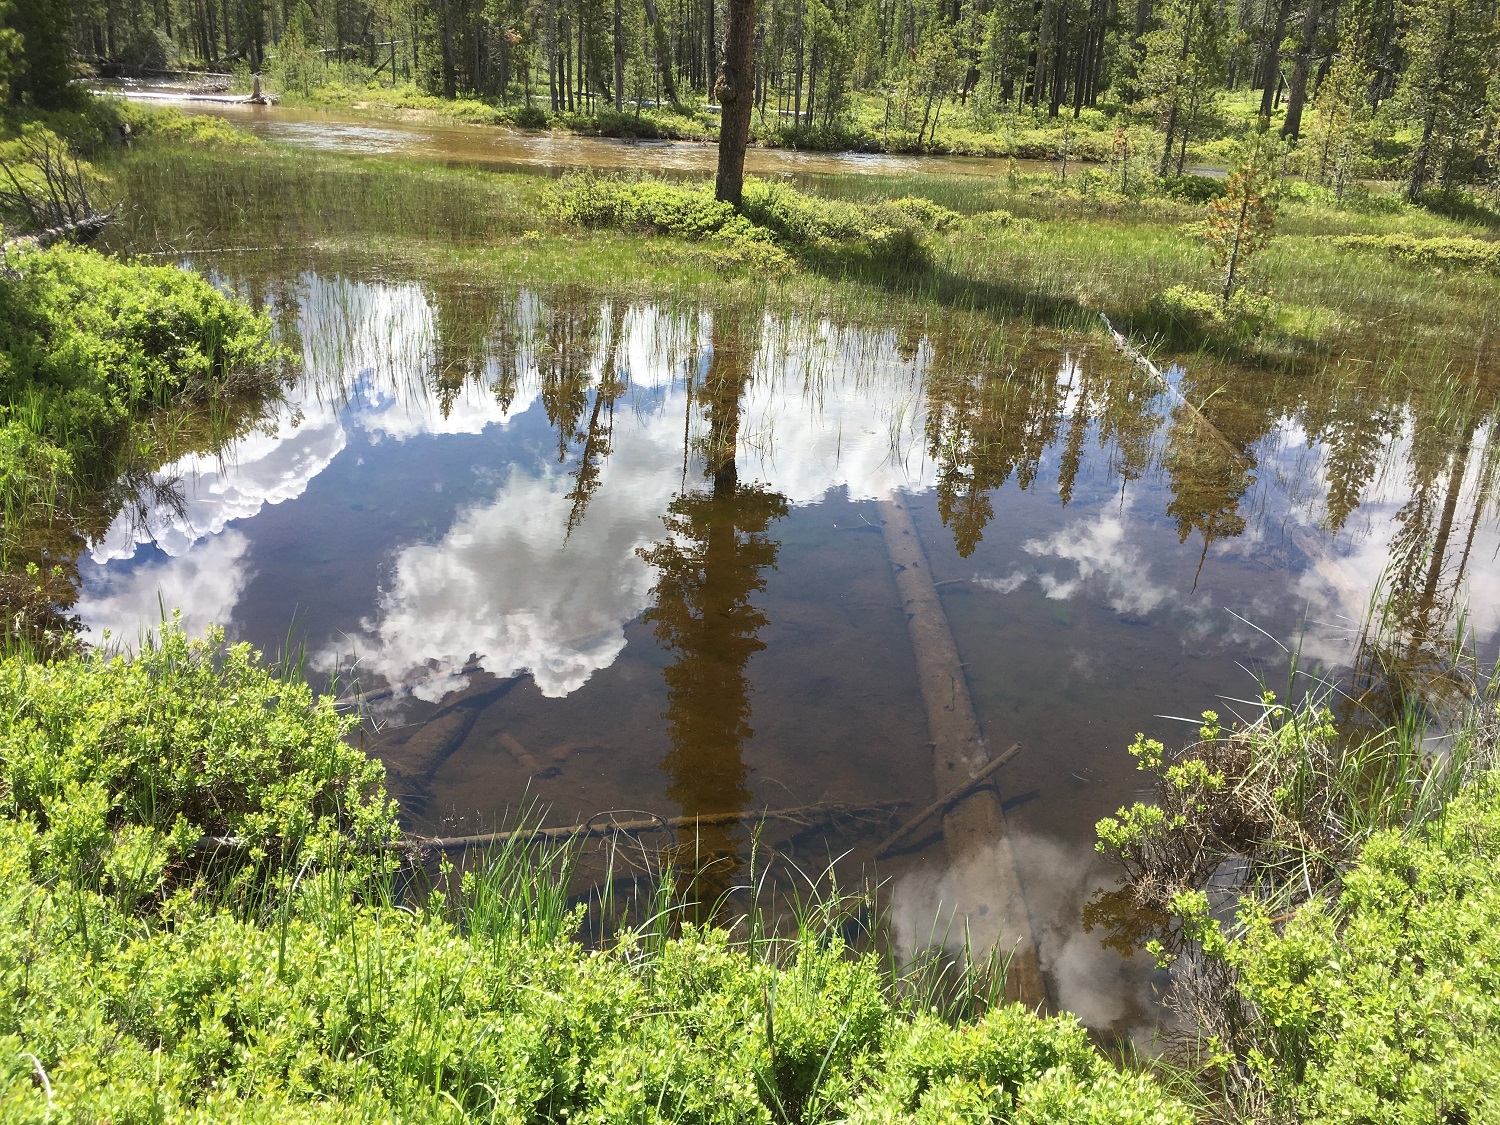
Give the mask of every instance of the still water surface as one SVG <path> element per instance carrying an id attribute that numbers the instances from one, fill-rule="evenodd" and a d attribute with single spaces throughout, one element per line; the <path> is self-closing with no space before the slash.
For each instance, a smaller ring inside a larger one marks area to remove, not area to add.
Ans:
<path id="1" fill-rule="evenodd" d="M 616 808 L 672 816 L 836 802 L 921 808 L 937 796 L 914 654 L 881 528 L 881 499 L 910 503 L 990 747 L 1023 746 L 998 783 L 1052 999 L 1096 1026 L 1124 1033 L 1153 1023 L 1152 974 L 1141 957 L 1126 961 L 1079 927 L 1080 906 L 1111 878 L 1092 853 L 1094 822 L 1135 797 L 1139 780 L 1124 749 L 1138 730 L 1180 741 L 1183 717 L 1286 684 L 1286 646 L 1338 675 L 1369 659 L 1375 642 L 1359 628 L 1381 575 L 1407 610 L 1396 646 L 1416 660 L 1461 603 L 1486 650 L 1500 627 L 1491 399 L 1476 390 L 1439 419 L 1411 383 L 1387 384 L 1364 368 L 1297 375 L 1173 366 L 1170 395 L 1099 340 L 935 315 L 894 324 L 838 323 L 772 307 L 627 302 L 584 290 L 540 292 L 502 280 L 378 275 L 309 258 L 243 266 L 220 254 L 214 276 L 257 295 L 301 354 L 303 372 L 282 403 L 221 455 L 188 457 L 158 474 L 176 493 L 122 513 L 88 545 L 77 609 L 93 638 L 131 639 L 173 605 L 193 631 L 213 622 L 271 652 L 295 629 L 314 671 L 369 694 L 368 746 L 384 758 L 413 828 L 444 832 L 484 830 L 532 798 L 564 825 Z M 881 863 L 899 938 L 914 942 L 989 875 L 982 861 L 950 866 L 930 838 Z M 840 855 L 846 871 L 868 872 L 889 820 L 767 827 L 766 842 L 779 856 L 813 869 Z M 749 832 L 730 825 L 698 838 L 723 887 L 742 877 Z M 1218 436 L 1180 403 L 1211 398 Z"/>

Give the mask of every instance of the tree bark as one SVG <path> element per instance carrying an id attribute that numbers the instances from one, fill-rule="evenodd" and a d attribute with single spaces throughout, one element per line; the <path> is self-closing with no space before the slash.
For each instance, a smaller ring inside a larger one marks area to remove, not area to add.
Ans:
<path id="1" fill-rule="evenodd" d="M 714 89 L 722 109 L 715 197 L 738 208 L 742 201 L 745 153 L 748 142 L 753 105 L 755 0 L 727 0 L 728 25 L 724 43 L 723 70 Z"/>
<path id="2" fill-rule="evenodd" d="M 1285 26 L 1290 13 L 1290 0 L 1280 0 L 1277 10 L 1277 17 L 1261 64 L 1262 74 L 1265 83 L 1262 93 L 1260 116 L 1269 118 L 1275 109 L 1275 100 L 1280 78 L 1280 45 L 1285 36 Z"/>
<path id="3" fill-rule="evenodd" d="M 622 0 L 613 0 L 614 94 L 615 110 L 623 110 L 625 75 L 625 47 L 623 25 Z"/>
<path id="4" fill-rule="evenodd" d="M 1309 0 L 1301 31 L 1301 39 L 1292 76 L 1288 84 L 1287 112 L 1281 131 L 1282 137 L 1295 138 L 1300 135 L 1301 118 L 1306 101 L 1309 77 L 1321 20 L 1321 0 Z"/>

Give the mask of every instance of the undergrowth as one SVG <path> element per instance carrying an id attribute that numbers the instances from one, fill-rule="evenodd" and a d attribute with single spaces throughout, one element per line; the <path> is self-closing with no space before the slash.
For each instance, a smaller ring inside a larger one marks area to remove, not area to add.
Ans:
<path id="1" fill-rule="evenodd" d="M 1145 1076 L 1117 1071 L 1071 1017 L 1047 1019 L 995 999 L 971 974 L 966 1002 L 941 1008 L 880 957 L 846 945 L 847 900 L 834 894 L 807 906 L 787 933 L 751 921 L 731 930 L 687 925 L 667 872 L 652 912 L 592 950 L 576 941 L 584 911 L 568 899 L 569 845 L 511 846 L 469 863 L 461 879 L 416 896 L 382 848 L 395 830 L 376 766 L 339 740 L 347 723 L 295 681 L 275 674 L 241 645 L 225 650 L 217 633 L 193 643 L 171 625 L 133 657 L 65 657 L 43 668 L 16 655 L 0 660 L 0 767 L 7 783 L 0 833 L 0 1097 L 8 1120 L 147 1122 L 337 1120 L 668 1122 L 1095 1122 L 1188 1125 L 1188 1112 Z M 229 832 L 240 846 L 205 843 Z"/>
<path id="2" fill-rule="evenodd" d="M 820 198 L 785 184 L 752 179 L 745 184 L 741 210 L 715 199 L 709 185 L 583 174 L 565 177 L 547 197 L 546 206 L 558 217 L 581 225 L 667 234 L 707 243 L 710 255 L 729 263 L 781 270 L 789 268 L 793 254 L 855 256 L 905 266 L 926 262 L 929 256 L 923 234 L 952 227 L 961 216 L 928 200 L 910 197 L 868 205 Z"/>
<path id="3" fill-rule="evenodd" d="M 1085 923 L 1123 951 L 1143 947 L 1173 972 L 1172 1000 L 1188 1028 L 1177 1053 L 1206 1120 L 1264 1122 L 1480 1122 L 1495 1117 L 1494 1078 L 1500 1075 L 1500 978 L 1492 969 L 1500 910 L 1500 774 L 1500 719 L 1494 681 L 1474 680 L 1464 705 L 1438 712 L 1414 705 L 1370 724 L 1360 711 L 1335 718 L 1336 693 L 1324 686 L 1293 706 L 1265 694 L 1248 717 L 1229 726 L 1207 711 L 1197 741 L 1173 756 L 1156 740 L 1139 737 L 1130 750 L 1154 784 L 1155 796 L 1098 823 L 1099 850 L 1123 870 L 1120 889 L 1100 893 L 1085 910 Z"/>

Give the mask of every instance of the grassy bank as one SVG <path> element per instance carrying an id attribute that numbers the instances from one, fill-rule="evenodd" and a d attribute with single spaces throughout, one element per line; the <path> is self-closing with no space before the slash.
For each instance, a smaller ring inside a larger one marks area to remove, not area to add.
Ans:
<path id="1" fill-rule="evenodd" d="M 1169 1066 L 1161 1079 L 1111 1065 L 1069 1016 L 1047 1019 L 996 1001 L 998 980 L 970 971 L 935 989 L 923 965 L 905 971 L 850 941 L 854 901 L 834 895 L 806 904 L 789 928 L 752 913 L 723 928 L 690 926 L 669 871 L 645 907 L 587 947 L 577 940 L 593 902 L 569 898 L 570 847 L 509 844 L 434 891 L 401 850 L 379 767 L 341 740 L 349 723 L 296 679 L 216 635 L 192 642 L 171 626 L 133 657 L 70 656 L 43 666 L 14 655 L 0 660 L 0 866 L 8 876 L 0 907 L 0 1036 L 9 1046 L 0 1092 L 9 1120 L 154 1121 L 1024 1122 L 1168 1125 L 1196 1120 L 1483 1121 L 1492 1113 L 1500 991 L 1490 967 L 1500 915 L 1500 799 L 1483 755 L 1499 725 L 1491 700 L 1475 713 L 1465 763 L 1443 799 L 1419 809 L 1408 799 L 1424 768 L 1409 761 L 1380 788 L 1387 817 L 1351 818 L 1351 842 L 1288 909 L 1265 896 L 1248 900 L 1234 933 L 1213 922 L 1192 894 L 1173 904 L 1186 936 L 1226 969 L 1236 1035 L 1193 1040 L 1191 1069 Z M 1239 756 L 1319 777 L 1340 756 L 1326 720 L 1309 707 L 1239 731 L 1211 727 L 1186 759 L 1140 751 L 1173 792 L 1227 797 L 1209 778 Z M 1394 730 L 1380 746 L 1410 745 Z"/>
<path id="2" fill-rule="evenodd" d="M 1095 897 L 1084 920 L 1122 948 L 1146 948 L 1173 971 L 1173 1001 L 1192 1032 L 1177 1054 L 1198 1091 L 1200 1118 L 1214 1121 L 1391 1122 L 1492 1120 L 1499 1109 L 1493 1083 L 1500 1070 L 1500 981 L 1493 972 L 1500 907 L 1500 724 L 1495 682 L 1450 667 L 1445 700 L 1414 695 L 1391 714 L 1380 695 L 1354 698 L 1324 688 L 1292 707 L 1267 694 L 1233 725 L 1207 711 L 1197 740 L 1175 752 L 1142 736 L 1131 749 L 1156 794 L 1099 823 L 1100 850 L 1121 864 L 1121 887 Z"/>
<path id="3" fill-rule="evenodd" d="M 1207 204 L 1183 196 L 1223 190 L 1213 183 L 1120 192 L 1111 175 L 911 176 L 803 177 L 798 191 L 783 183 L 754 186 L 745 216 L 720 213 L 704 184 L 592 177 L 570 180 L 560 194 L 549 179 L 267 151 L 248 156 L 189 153 L 126 160 L 117 174 L 141 202 L 129 239 L 136 248 L 169 241 L 176 252 L 271 246 L 379 267 L 367 236 L 381 233 L 380 258 L 519 277 L 536 286 L 586 284 L 608 293 L 691 297 L 749 288 L 796 306 L 871 310 L 875 317 L 942 308 L 1096 332 L 1101 312 L 1138 339 L 1181 354 L 1205 350 L 1240 360 L 1283 364 L 1347 353 L 1388 362 L 1398 340 L 1403 364 L 1492 366 L 1494 276 L 1476 264 L 1493 243 L 1494 232 L 1383 196 L 1352 193 L 1340 202 L 1327 190 L 1289 183 L 1279 195 L 1274 239 L 1244 274 L 1244 289 L 1263 298 L 1252 317 L 1224 321 L 1167 296 L 1177 285 L 1212 293 L 1218 283 L 1203 229 Z M 1417 250 L 1389 256 L 1381 239 L 1413 238 Z M 168 187 L 183 176 L 205 186 L 188 199 Z M 1452 241 L 1441 262 L 1421 248 L 1447 244 Z"/>
<path id="4" fill-rule="evenodd" d="M 0 596 L 7 638 L 48 647 L 62 643 L 70 627 L 64 615 L 76 595 L 73 568 L 85 538 L 98 535 L 141 488 L 157 486 L 149 477 L 161 465 L 188 452 L 216 450 L 243 433 L 279 389 L 287 356 L 271 343 L 271 323 L 197 275 L 171 266 L 130 263 L 67 245 L 44 247 L 21 239 L 7 247 L 0 283 L 0 503 L 5 525 L 0 537 Z M 8 161 L 12 182 L 24 182 L 32 170 Z M 94 178 L 85 165 L 77 175 Z M 13 146 L 0 146 L 2 160 Z"/>
<path id="5" fill-rule="evenodd" d="M 1046 113 L 1025 111 L 977 122 L 966 113 L 946 120 L 919 143 L 912 130 L 891 128 L 883 98 L 854 96 L 848 112 L 832 125 L 791 126 L 773 110 L 752 116 L 751 142 L 766 147 L 832 152 L 907 153 L 1055 160 L 1065 151 L 1072 162 L 1109 162 L 1115 150 L 1115 121 L 1101 110 L 1086 110 L 1078 121 L 1049 118 Z M 620 110 L 606 104 L 592 110 L 552 110 L 541 104 L 468 97 L 449 99 L 422 91 L 411 83 L 387 84 L 363 81 L 353 72 L 346 77 L 304 87 L 290 86 L 278 92 L 284 105 L 354 112 L 377 118 L 447 121 L 530 130 L 557 130 L 588 136 L 717 142 L 719 127 L 718 113 L 699 97 L 676 103 L 631 104 Z M 1141 122 L 1137 147 L 1149 144 L 1149 129 Z M 1219 151 L 1210 145 L 1194 154 L 1212 161 Z"/>

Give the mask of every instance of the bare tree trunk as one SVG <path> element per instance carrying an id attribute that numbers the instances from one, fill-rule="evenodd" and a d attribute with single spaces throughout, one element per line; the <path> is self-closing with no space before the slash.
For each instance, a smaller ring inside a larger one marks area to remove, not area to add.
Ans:
<path id="1" fill-rule="evenodd" d="M 724 45 L 723 69 L 715 89 L 721 109 L 721 122 L 715 197 L 738 208 L 742 201 L 745 153 L 748 142 L 753 105 L 754 71 L 755 0 L 727 0 L 728 25 Z"/>
<path id="2" fill-rule="evenodd" d="M 1306 102 L 1309 77 L 1321 20 L 1321 0 L 1309 0 L 1300 34 L 1301 42 L 1288 88 L 1287 112 L 1281 131 L 1283 137 L 1294 138 L 1299 136 L 1302 114 Z"/>
<path id="3" fill-rule="evenodd" d="M 1261 64 L 1262 76 L 1265 83 L 1262 93 L 1260 116 L 1269 118 L 1274 111 L 1277 92 L 1280 81 L 1280 45 L 1285 36 L 1286 23 L 1290 13 L 1290 0 L 1281 0 L 1277 9 L 1277 16 L 1270 40 L 1266 46 Z"/>
<path id="4" fill-rule="evenodd" d="M 718 70 L 715 19 L 716 0 L 706 0 L 705 7 L 706 25 L 705 29 L 707 76 L 708 84 L 712 95 L 712 86 Z"/>
<path id="5" fill-rule="evenodd" d="M 614 68 L 614 101 L 616 110 L 623 110 L 625 61 L 625 47 L 623 27 L 622 0 L 613 0 Z"/>

